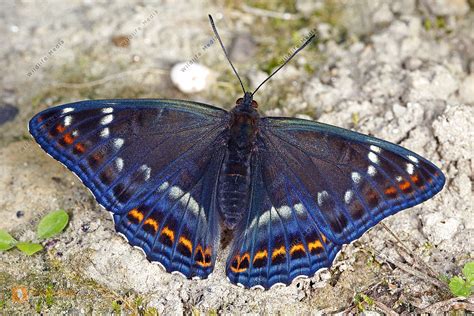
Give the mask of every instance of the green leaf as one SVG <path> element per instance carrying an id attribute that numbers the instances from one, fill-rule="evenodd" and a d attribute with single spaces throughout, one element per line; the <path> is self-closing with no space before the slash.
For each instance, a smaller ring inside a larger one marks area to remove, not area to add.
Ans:
<path id="1" fill-rule="evenodd" d="M 18 242 L 16 245 L 17 248 L 24 253 L 29 256 L 30 256 L 43 249 L 43 247 L 41 244 L 25 242 Z"/>
<path id="2" fill-rule="evenodd" d="M 449 287 L 453 295 L 458 296 L 468 297 L 471 293 L 471 289 L 468 283 L 464 281 L 461 277 L 457 276 L 456 276 L 452 278 L 451 279 L 449 283 Z"/>
<path id="3" fill-rule="evenodd" d="M 474 286 L 474 261 L 473 261 L 465 264 L 462 271 L 466 279 L 471 285 L 472 286 Z"/>
<path id="4" fill-rule="evenodd" d="M 48 214 L 43 218 L 41 220 L 37 228 L 37 234 L 38 238 L 43 239 L 51 237 L 58 234 L 63 231 L 67 224 L 68 224 L 69 218 L 68 214 L 63 210 L 58 210 Z"/>
<path id="5" fill-rule="evenodd" d="M 4 251 L 13 248 L 17 242 L 10 234 L 3 230 L 0 230 L 0 251 Z"/>

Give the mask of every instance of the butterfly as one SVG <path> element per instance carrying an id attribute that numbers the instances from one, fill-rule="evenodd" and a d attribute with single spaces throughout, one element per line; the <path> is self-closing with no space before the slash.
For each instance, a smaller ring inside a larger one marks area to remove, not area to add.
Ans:
<path id="1" fill-rule="evenodd" d="M 282 284 L 287 285 L 297 278 L 312 276 L 319 270 L 330 266 L 343 245 L 355 240 L 384 218 L 429 199 L 443 188 L 446 179 L 440 169 L 424 158 L 400 146 L 363 134 L 313 121 L 291 118 L 261 116 L 253 95 L 281 66 L 252 93 L 246 92 L 235 69 L 229 61 L 244 90 L 244 97 L 237 100 L 232 111 L 197 102 L 166 99 L 91 100 L 67 104 L 47 109 L 34 116 L 29 123 L 29 131 L 42 148 L 78 176 L 100 204 L 112 214 L 116 231 L 125 237 L 130 244 L 143 250 L 148 260 L 161 266 L 167 271 L 192 279 L 206 279 L 214 269 L 222 225 L 233 232 L 233 238 L 226 264 L 226 275 L 231 282 L 246 288 L 268 288 Z M 228 59 L 224 46 L 210 17 L 212 27 Z M 287 61 L 311 41 L 314 34 Z"/>

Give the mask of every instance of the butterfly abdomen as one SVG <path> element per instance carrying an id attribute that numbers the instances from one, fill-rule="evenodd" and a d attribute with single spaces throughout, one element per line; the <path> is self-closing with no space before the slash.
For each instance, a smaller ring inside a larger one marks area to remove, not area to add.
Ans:
<path id="1" fill-rule="evenodd" d="M 244 214 L 247 208 L 250 185 L 250 159 L 251 155 L 248 150 L 229 149 L 227 153 L 223 164 L 222 164 L 219 181 L 219 189 L 218 193 L 220 213 L 226 227 L 233 229 Z"/>
<path id="2" fill-rule="evenodd" d="M 255 141 L 258 131 L 258 124 L 259 116 L 258 112 L 247 103 L 251 102 L 251 97 L 246 96 L 250 101 L 246 103 L 242 101 L 231 111 L 230 115 L 227 151 L 225 158 L 220 171 L 218 193 L 220 213 L 226 227 L 233 229 L 244 215 L 247 210 L 251 179 L 250 174 L 250 159 L 255 146 Z"/>

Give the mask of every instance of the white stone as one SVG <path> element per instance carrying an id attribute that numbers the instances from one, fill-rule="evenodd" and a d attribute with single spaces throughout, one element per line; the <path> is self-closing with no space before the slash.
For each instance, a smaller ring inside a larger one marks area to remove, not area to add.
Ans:
<path id="1" fill-rule="evenodd" d="M 210 79 L 211 72 L 208 68 L 204 66 L 197 63 L 185 62 L 174 65 L 170 74 L 173 84 L 181 91 L 185 93 L 194 93 L 202 91 L 206 88 Z"/>

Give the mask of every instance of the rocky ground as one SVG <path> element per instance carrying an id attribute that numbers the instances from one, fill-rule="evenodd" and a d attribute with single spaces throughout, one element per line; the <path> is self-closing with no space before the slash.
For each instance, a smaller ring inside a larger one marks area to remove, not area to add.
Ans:
<path id="1" fill-rule="evenodd" d="M 47 212 L 62 208 L 70 214 L 71 220 L 64 233 L 44 244 L 46 250 L 28 258 L 17 250 L 0 253 L 0 313 L 106 313 L 117 312 L 147 314 L 285 313 L 378 311 L 387 314 L 474 308 L 474 299 L 452 299 L 445 279 L 459 274 L 463 264 L 474 259 L 473 180 L 474 156 L 474 2 L 465 0 L 327 1 L 238 2 L 219 1 L 217 5 L 198 1 L 178 1 L 158 3 L 143 1 L 132 4 L 125 1 L 103 4 L 87 1 L 11 1 L 0 1 L 0 63 L 2 71 L 0 90 L 0 227 L 20 240 L 35 240 L 35 224 Z M 163 97 L 199 100 L 229 108 L 240 94 L 238 85 L 218 46 L 213 44 L 207 13 L 213 14 L 226 43 L 245 82 L 253 87 L 313 30 L 317 31 L 317 42 L 304 51 L 256 96 L 265 114 L 304 117 L 352 129 L 400 144 L 426 157 L 442 168 L 447 178 L 445 189 L 433 199 L 389 218 L 346 247 L 331 269 L 307 280 L 301 280 L 288 287 L 262 292 L 242 289 L 227 283 L 223 266 L 228 248 L 221 250 L 214 275 L 203 281 L 190 281 L 164 272 L 148 261 L 114 232 L 113 223 L 77 178 L 38 148 L 27 134 L 26 123 L 35 113 L 50 106 L 85 99 Z M 202 79 L 201 92 L 188 95 L 175 87 L 170 78 L 171 68 L 178 63 L 204 65 L 210 74 Z M 11 295 L 13 288 L 26 288 L 28 301 L 14 302 Z"/>

